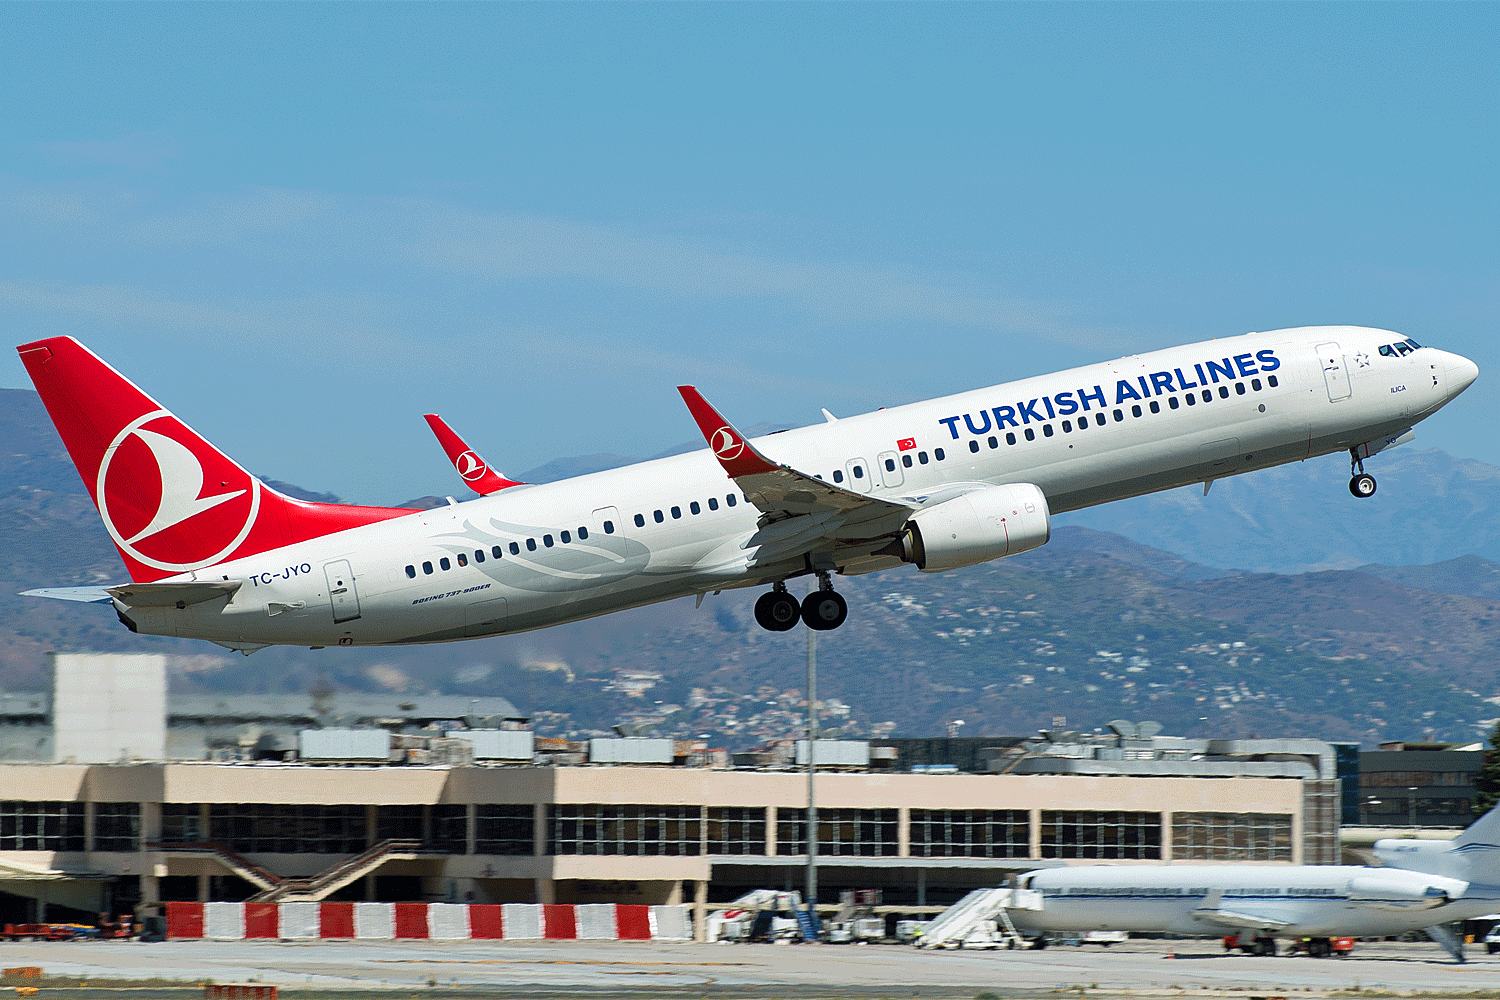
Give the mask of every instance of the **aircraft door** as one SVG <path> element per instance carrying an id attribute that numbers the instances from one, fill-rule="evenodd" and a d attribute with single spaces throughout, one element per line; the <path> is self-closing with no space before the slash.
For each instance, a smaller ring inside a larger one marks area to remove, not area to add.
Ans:
<path id="1" fill-rule="evenodd" d="M 867 493 L 872 489 L 873 484 L 872 480 L 873 474 L 868 462 L 862 458 L 856 458 L 846 461 L 846 487 L 856 492 Z"/>
<path id="2" fill-rule="evenodd" d="M 1317 347 L 1327 390 L 1330 401 L 1338 401 L 1349 397 L 1351 393 L 1344 357 L 1340 345 L 1336 343 L 1323 343 Z"/>
<path id="3" fill-rule="evenodd" d="M 593 530 L 604 535 L 617 534 L 623 528 L 616 507 L 604 507 L 593 511 Z"/>
<path id="4" fill-rule="evenodd" d="M 354 577 L 348 560 L 337 560 L 325 564 L 325 575 L 332 604 L 333 620 L 337 623 L 353 620 L 361 617 Z"/>
<path id="5" fill-rule="evenodd" d="M 893 451 L 879 453 L 877 460 L 879 467 L 882 485 L 889 488 L 901 487 L 904 480 L 904 475 L 898 454 Z"/>
<path id="6" fill-rule="evenodd" d="M 503 631 L 507 610 L 507 601 L 503 597 L 471 603 L 465 607 L 464 635 L 469 638 L 495 634 Z"/>

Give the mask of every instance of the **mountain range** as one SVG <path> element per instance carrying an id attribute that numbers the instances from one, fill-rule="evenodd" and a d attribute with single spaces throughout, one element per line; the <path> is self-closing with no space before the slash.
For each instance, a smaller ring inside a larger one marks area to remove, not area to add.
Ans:
<path id="1" fill-rule="evenodd" d="M 1119 717 L 1160 720 L 1173 735 L 1304 735 L 1361 741 L 1475 738 L 1500 715 L 1500 689 L 1491 660 L 1500 619 L 1500 545 L 1491 526 L 1500 500 L 1500 469 L 1435 451 L 1402 448 L 1369 462 L 1381 485 L 1374 499 L 1357 501 L 1346 492 L 1347 464 L 1330 458 L 1221 481 L 1209 492 L 1180 490 L 1060 516 L 1050 545 L 1000 562 L 932 576 L 905 569 L 839 581 L 852 609 L 848 625 L 817 638 L 824 724 L 850 735 L 931 735 L 962 721 L 965 735 L 1024 735 L 1057 722 L 1087 730 Z M 543 734 L 589 736 L 622 721 L 655 721 L 660 731 L 738 748 L 799 730 L 806 652 L 804 630 L 774 635 L 753 625 L 753 591 L 675 602 L 533 633 L 441 646 L 312 650 L 278 647 L 245 658 L 206 643 L 131 635 L 107 608 L 20 598 L 29 587 L 121 582 L 122 567 L 34 392 L 0 391 L 0 687 L 32 690 L 45 684 L 45 653 L 50 649 L 167 652 L 174 690 L 304 691 L 326 679 L 335 689 L 502 693 L 535 717 Z M 536 482 L 625 463 L 619 456 L 589 456 L 552 462 L 519 478 Z M 333 500 L 278 483 L 281 490 Z"/>

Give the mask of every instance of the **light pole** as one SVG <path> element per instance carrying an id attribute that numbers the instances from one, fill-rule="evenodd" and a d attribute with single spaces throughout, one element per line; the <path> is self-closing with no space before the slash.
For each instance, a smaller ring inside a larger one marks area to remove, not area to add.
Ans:
<path id="1" fill-rule="evenodd" d="M 814 927 L 817 927 L 818 859 L 818 824 L 815 791 L 816 744 L 818 736 L 818 723 L 816 707 L 816 631 L 807 627 L 808 754 L 807 759 L 807 843 L 806 900 L 809 916 Z"/>
<path id="2" fill-rule="evenodd" d="M 1417 786 L 1408 786 L 1409 800 L 1409 825 L 1416 828 L 1416 793 L 1418 790 Z"/>
<path id="3" fill-rule="evenodd" d="M 1361 825 L 1369 826 L 1368 812 L 1374 806 L 1382 804 L 1382 800 L 1373 796 L 1369 796 L 1362 800 L 1361 807 Z"/>

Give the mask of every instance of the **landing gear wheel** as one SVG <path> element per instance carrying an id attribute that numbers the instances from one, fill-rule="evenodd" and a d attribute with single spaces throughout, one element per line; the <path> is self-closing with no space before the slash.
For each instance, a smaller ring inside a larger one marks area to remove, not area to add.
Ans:
<path id="1" fill-rule="evenodd" d="M 1256 954 L 1260 956 L 1274 956 L 1276 953 L 1276 943 L 1273 938 L 1265 937 L 1255 939 L 1256 949 Z"/>
<path id="2" fill-rule="evenodd" d="M 801 616 L 805 624 L 810 628 L 817 631 L 826 631 L 838 628 L 846 620 L 848 611 L 847 604 L 844 598 L 833 590 L 818 590 L 809 594 L 801 604 Z"/>
<path id="3" fill-rule="evenodd" d="M 1376 480 L 1370 474 L 1360 473 L 1351 478 L 1349 485 L 1349 490 L 1354 497 L 1364 499 L 1374 495 L 1377 488 Z"/>
<path id="4" fill-rule="evenodd" d="M 754 612 L 757 623 L 766 630 L 779 632 L 788 630 L 795 626 L 799 618 L 800 609 L 797 600 L 784 590 L 776 590 L 763 595 L 756 601 Z"/>

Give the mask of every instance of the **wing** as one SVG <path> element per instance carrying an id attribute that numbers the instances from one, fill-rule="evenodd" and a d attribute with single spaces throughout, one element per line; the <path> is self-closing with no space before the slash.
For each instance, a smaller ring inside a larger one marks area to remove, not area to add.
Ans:
<path id="1" fill-rule="evenodd" d="M 692 385 L 677 387 L 720 465 L 746 496 L 763 514 L 762 525 L 802 516 L 821 520 L 839 537 L 875 537 L 897 531 L 918 505 L 870 497 L 832 484 L 767 458 L 721 415 Z"/>
<path id="2" fill-rule="evenodd" d="M 436 414 L 426 414 L 424 418 L 465 484 L 481 495 L 489 495 L 511 487 L 524 484 L 507 479 L 489 466 L 478 453 L 471 448 Z"/>
<path id="3" fill-rule="evenodd" d="M 1292 921 L 1284 918 L 1284 914 L 1276 916 L 1258 912 L 1252 907 L 1225 908 L 1222 904 L 1222 890 L 1215 889 L 1206 896 L 1200 906 L 1190 913 L 1195 919 L 1225 927 L 1261 930 L 1276 930 L 1290 925 Z"/>

